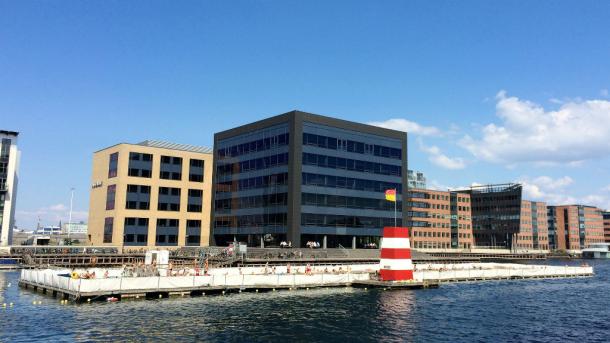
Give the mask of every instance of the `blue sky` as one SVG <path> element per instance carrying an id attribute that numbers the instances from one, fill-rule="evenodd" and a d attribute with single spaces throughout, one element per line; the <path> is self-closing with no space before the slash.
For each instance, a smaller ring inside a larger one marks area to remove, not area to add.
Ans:
<path id="1" fill-rule="evenodd" d="M 75 218 L 87 219 L 92 151 L 117 143 L 157 139 L 200 145 L 211 145 L 214 132 L 294 109 L 410 130 L 409 166 L 426 173 L 430 185 L 439 188 L 467 186 L 476 183 L 523 181 L 528 197 L 553 203 L 584 202 L 610 208 L 610 20 L 610 2 L 600 1 L 248 1 L 5 1 L 0 2 L 0 128 L 20 131 L 21 171 L 17 209 L 17 225 L 24 228 L 33 227 L 39 215 L 44 225 L 66 219 L 71 187 L 75 187 Z"/>

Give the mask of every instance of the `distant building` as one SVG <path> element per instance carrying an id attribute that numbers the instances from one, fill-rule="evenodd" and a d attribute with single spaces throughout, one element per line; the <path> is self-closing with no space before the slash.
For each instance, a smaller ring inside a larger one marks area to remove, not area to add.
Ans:
<path id="1" fill-rule="evenodd" d="M 469 189 L 457 191 L 461 193 L 470 194 L 472 205 L 472 217 L 474 240 L 475 245 L 480 248 L 490 247 L 517 250 L 548 250 L 548 224 L 546 220 L 546 203 L 532 202 L 522 199 L 522 184 L 498 184 L 474 186 Z"/>
<path id="2" fill-rule="evenodd" d="M 45 226 L 38 228 L 35 233 L 38 235 L 58 235 L 63 233 L 61 227 L 57 226 Z"/>
<path id="3" fill-rule="evenodd" d="M 87 231 L 88 227 L 87 223 L 81 222 L 77 223 L 64 223 L 62 226 L 63 233 L 68 234 L 87 234 Z"/>
<path id="4" fill-rule="evenodd" d="M 519 232 L 516 237 L 517 239 L 515 246 L 519 249 L 524 250 L 549 250 L 549 235 L 547 215 L 547 205 L 543 202 L 537 202 L 522 200 L 520 224 Z"/>
<path id="5" fill-rule="evenodd" d="M 0 246 L 6 246 L 12 244 L 12 233 L 14 226 L 14 218 L 17 192 L 18 176 L 20 153 L 17 146 L 17 142 L 18 132 L 0 130 Z"/>
<path id="6" fill-rule="evenodd" d="M 426 179 L 423 173 L 418 171 L 409 170 L 407 171 L 408 187 L 410 189 L 425 189 L 427 188 L 426 183 Z"/>
<path id="7" fill-rule="evenodd" d="M 411 237 L 412 247 L 416 249 L 466 249 L 474 247 L 471 214 L 471 203 L 469 194 L 462 193 L 409 188 L 407 195 L 407 227 L 411 227 Z"/>
<path id="8" fill-rule="evenodd" d="M 604 218 L 604 240 L 607 242 L 605 243 L 610 243 L 610 211 L 606 212 L 603 212 L 602 214 Z"/>
<path id="9" fill-rule="evenodd" d="M 604 222 L 601 210 L 595 207 L 583 205 L 563 205 L 559 206 L 549 206 L 548 213 L 548 220 L 552 245 L 553 249 L 561 250 L 578 251 L 587 247 L 593 243 L 600 243 L 604 242 Z"/>
<path id="10" fill-rule="evenodd" d="M 407 133 L 298 111 L 293 111 L 214 134 L 215 153 L 213 233 L 216 245 L 224 245 L 236 239 L 252 246 L 278 246 L 281 241 L 290 241 L 293 247 L 305 247 L 308 241 L 318 242 L 323 247 L 363 247 L 372 242 L 378 245 L 384 226 L 395 226 L 394 202 L 385 201 L 384 192 L 389 189 L 397 189 L 396 225 L 401 226 L 405 221 L 403 200 L 406 193 L 407 175 Z"/>
<path id="11" fill-rule="evenodd" d="M 167 247 L 190 246 L 207 246 L 209 242 L 212 166 L 212 152 L 210 148 L 155 141 L 146 141 L 136 144 L 119 144 L 95 152 L 93 158 L 92 186 L 90 201 L 88 230 L 89 240 L 93 245 L 112 245 L 129 247 L 160 246 Z"/>

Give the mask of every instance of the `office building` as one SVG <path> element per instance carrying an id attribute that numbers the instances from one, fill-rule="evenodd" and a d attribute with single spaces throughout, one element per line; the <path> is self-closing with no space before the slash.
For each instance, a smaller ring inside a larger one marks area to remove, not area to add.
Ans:
<path id="1" fill-rule="evenodd" d="M 212 168 L 212 152 L 209 148 L 155 141 L 145 141 L 137 144 L 117 144 L 94 153 L 89 215 L 89 241 L 94 245 L 109 245 L 129 247 L 160 246 L 167 247 L 190 246 L 208 246 L 209 240 Z"/>
<path id="2" fill-rule="evenodd" d="M 551 248 L 558 250 L 575 251 L 579 251 L 587 247 L 593 243 L 600 243 L 604 242 L 604 222 L 601 210 L 595 207 L 583 205 L 563 205 L 559 206 L 549 206 L 547 219 L 548 218 L 551 239 L 552 243 Z"/>
<path id="3" fill-rule="evenodd" d="M 81 222 L 77 223 L 64 223 L 62 226 L 62 230 L 64 234 L 87 234 L 88 230 L 88 226 L 87 223 Z"/>
<path id="4" fill-rule="evenodd" d="M 216 245 L 225 245 L 235 239 L 246 243 L 250 246 L 276 246 L 282 241 L 290 241 L 293 247 L 304 247 L 308 241 L 318 242 L 323 247 L 362 247 L 370 243 L 378 243 L 384 226 L 403 225 L 405 212 L 403 200 L 407 182 L 407 134 L 403 132 L 297 111 L 294 111 L 214 134 L 214 179 L 213 234 Z M 384 200 L 384 191 L 395 188 L 398 194 L 396 203 Z"/>
<path id="5" fill-rule="evenodd" d="M 411 240 L 413 248 L 421 250 L 460 249 L 469 249 L 473 247 L 473 236 L 470 204 L 470 194 L 461 193 L 409 188 L 407 195 L 407 227 L 411 228 Z"/>
<path id="6" fill-rule="evenodd" d="M 418 171 L 408 170 L 408 178 L 407 176 L 408 182 L 408 188 L 411 189 L 426 189 L 426 179 L 423 173 Z"/>
<path id="7" fill-rule="evenodd" d="M 516 237 L 517 240 L 515 246 L 519 250 L 538 250 L 549 251 L 549 235 L 547 215 L 547 205 L 543 202 L 535 202 L 526 200 L 522 200 L 521 204 L 520 223 L 520 227 L 519 232 Z"/>
<path id="8" fill-rule="evenodd" d="M 603 212 L 602 215 L 604 218 L 604 240 L 606 243 L 610 243 L 610 211 L 606 212 Z"/>
<path id="9" fill-rule="evenodd" d="M 49 226 L 44 226 L 37 228 L 36 232 L 35 233 L 39 235 L 59 235 L 63 233 L 61 227 L 59 226 L 47 225 Z"/>
<path id="10" fill-rule="evenodd" d="M 474 186 L 469 189 L 457 192 L 471 195 L 471 208 L 474 239 L 474 243 L 477 248 L 486 248 L 520 250 L 548 250 L 548 224 L 546 220 L 546 203 L 533 202 L 522 199 L 522 185 L 509 183 L 510 184 L 497 184 Z"/>
<path id="11" fill-rule="evenodd" d="M 0 130 L 0 246 L 7 246 L 12 244 L 12 233 L 14 226 L 14 220 L 16 202 L 20 153 L 17 146 L 17 142 L 18 132 Z"/>

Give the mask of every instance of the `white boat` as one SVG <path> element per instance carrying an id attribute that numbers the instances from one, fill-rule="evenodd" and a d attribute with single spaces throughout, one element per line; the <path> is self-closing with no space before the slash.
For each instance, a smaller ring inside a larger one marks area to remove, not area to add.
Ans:
<path id="1" fill-rule="evenodd" d="M 610 243 L 596 243 L 591 245 L 587 248 L 582 250 L 582 257 L 592 259 L 610 259 Z"/>

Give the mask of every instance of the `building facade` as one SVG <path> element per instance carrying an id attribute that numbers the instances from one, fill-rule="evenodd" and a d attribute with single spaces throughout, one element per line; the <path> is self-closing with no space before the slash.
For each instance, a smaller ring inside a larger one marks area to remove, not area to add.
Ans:
<path id="1" fill-rule="evenodd" d="M 214 143 L 214 177 L 213 234 L 216 245 L 224 245 L 236 239 L 252 246 L 276 246 L 282 241 L 290 241 L 293 247 L 303 246 L 310 241 L 317 242 L 324 247 L 361 247 L 369 243 L 379 243 L 383 226 L 403 225 L 404 204 L 402 200 L 406 189 L 401 186 L 407 183 L 407 133 L 297 111 L 293 111 L 215 134 Z M 389 189 L 397 189 L 396 211 L 393 202 L 385 201 L 384 192 Z"/>
<path id="2" fill-rule="evenodd" d="M 208 148 L 155 141 L 145 141 L 137 144 L 119 144 L 94 153 L 89 215 L 88 240 L 94 245 L 109 245 L 129 247 L 149 247 L 208 246 L 209 240 L 212 168 L 212 151 Z"/>
<path id="3" fill-rule="evenodd" d="M 471 204 L 474 245 L 478 248 L 509 249 L 514 251 L 519 250 L 549 250 L 547 210 L 546 204 L 542 202 L 534 202 L 522 199 L 522 184 L 498 184 L 474 186 L 467 190 L 461 190 L 456 192 L 471 195 Z"/>
<path id="4" fill-rule="evenodd" d="M 427 187 L 426 182 L 426 178 L 423 172 L 415 171 L 411 170 L 407 170 L 408 176 L 407 175 L 408 183 L 408 188 L 411 189 L 426 189 Z"/>
<path id="5" fill-rule="evenodd" d="M 551 242 L 551 248 L 557 250 L 578 251 L 587 247 L 593 243 L 600 243 L 604 242 L 604 225 L 602 211 L 596 207 L 581 205 L 562 205 L 560 206 L 549 206 L 548 213 L 548 225 L 550 230 Z"/>
<path id="6" fill-rule="evenodd" d="M 62 225 L 62 229 L 63 233 L 68 234 L 87 234 L 88 230 L 88 226 L 87 223 L 81 222 L 77 223 L 65 223 Z"/>
<path id="7" fill-rule="evenodd" d="M 520 228 L 520 223 L 522 188 L 520 184 L 500 184 L 492 185 L 474 186 L 467 190 L 461 190 L 457 192 L 471 195 L 471 205 L 474 242 L 477 247 L 484 248 L 490 247 L 495 248 L 513 249 L 513 245 Z"/>
<path id="8" fill-rule="evenodd" d="M 18 132 L 10 131 L 0 130 L 0 246 L 7 246 L 12 244 L 12 233 L 14 226 L 14 220 L 16 202 L 18 178 L 18 173 L 20 154 L 17 145 Z"/>
<path id="9" fill-rule="evenodd" d="M 603 217 L 604 233 L 604 238 L 605 242 L 610 243 L 610 211 L 607 211 L 602 213 Z"/>
<path id="10" fill-rule="evenodd" d="M 407 227 L 411 228 L 411 239 L 413 248 L 423 250 L 456 249 L 470 249 L 474 246 L 472 226 L 470 194 L 461 193 L 409 188 L 407 194 Z"/>
<path id="11" fill-rule="evenodd" d="M 520 225 L 519 232 L 516 237 L 516 248 L 520 250 L 540 250 L 549 251 L 549 235 L 547 215 L 547 207 L 545 202 L 535 202 L 526 200 L 522 200 L 521 204 Z"/>

